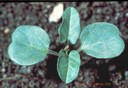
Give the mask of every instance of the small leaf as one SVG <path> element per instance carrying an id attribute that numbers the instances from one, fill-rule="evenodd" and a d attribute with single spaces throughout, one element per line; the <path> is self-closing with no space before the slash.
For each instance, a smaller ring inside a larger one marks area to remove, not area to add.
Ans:
<path id="1" fill-rule="evenodd" d="M 67 8 L 64 12 L 62 17 L 63 19 L 63 20 L 58 30 L 58 31 L 60 38 L 61 43 L 67 42 L 65 41 L 68 40 L 73 44 L 75 44 L 79 36 L 80 32 L 80 20 L 79 15 L 76 9 L 72 7 Z"/>
<path id="2" fill-rule="evenodd" d="M 124 42 L 120 37 L 119 35 L 120 35 L 119 29 L 114 25 L 109 23 L 103 22 L 96 22 L 98 23 L 94 23 L 87 26 L 82 30 L 82 32 L 80 36 L 81 45 L 81 49 L 85 51 L 84 52 L 91 56 L 98 58 L 111 58 L 115 57 L 119 55 L 123 52 L 124 48 L 125 47 Z"/>
<path id="3" fill-rule="evenodd" d="M 80 57 L 79 53 L 75 50 L 72 50 L 69 55 L 69 56 L 65 54 L 65 53 L 62 49 L 59 53 L 59 57 L 57 63 L 57 70 L 60 77 L 65 83 L 69 83 L 74 80 L 77 76 L 79 71 L 80 65 Z"/>
<path id="4" fill-rule="evenodd" d="M 17 64 L 24 65 L 32 65 L 39 62 L 44 60 L 48 51 L 50 43 L 50 41 L 49 37 L 46 32 L 39 27 L 38 26 L 26 25 L 22 25 L 24 26 L 20 26 L 13 32 L 12 37 L 12 43 L 10 44 L 8 48 L 8 52 L 10 59 L 17 63 Z"/>

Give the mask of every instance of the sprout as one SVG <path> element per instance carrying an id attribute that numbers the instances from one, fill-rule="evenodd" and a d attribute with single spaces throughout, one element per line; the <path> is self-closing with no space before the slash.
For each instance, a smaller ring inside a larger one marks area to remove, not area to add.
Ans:
<path id="1" fill-rule="evenodd" d="M 60 77 L 65 83 L 69 83 L 73 81 L 77 76 L 79 72 L 81 60 L 80 62 L 80 51 L 85 51 L 83 52 L 93 57 L 100 59 L 108 59 L 119 56 L 123 51 L 125 47 L 124 40 L 120 37 L 120 33 L 118 28 L 114 25 L 110 23 L 102 22 L 98 22 L 90 24 L 85 27 L 80 34 L 80 18 L 78 13 L 76 9 L 72 7 L 68 7 L 64 12 L 62 16 L 63 20 L 58 30 L 58 31 L 60 38 L 60 42 L 66 44 L 65 48 L 60 50 L 59 53 L 51 50 L 49 48 L 50 43 L 50 39 L 47 33 L 41 28 L 37 26 L 31 25 L 23 25 L 16 28 L 12 35 L 12 41 L 8 48 L 8 53 L 11 60 L 20 65 L 33 65 L 44 60 L 45 59 L 47 54 L 51 54 L 54 55 L 59 56 L 57 62 L 57 70 Z M 80 39 L 81 46 L 76 50 L 69 50 L 70 43 L 74 45 L 78 41 L 76 40 Z M 126 77 L 128 76 L 128 72 L 124 72 Z"/>

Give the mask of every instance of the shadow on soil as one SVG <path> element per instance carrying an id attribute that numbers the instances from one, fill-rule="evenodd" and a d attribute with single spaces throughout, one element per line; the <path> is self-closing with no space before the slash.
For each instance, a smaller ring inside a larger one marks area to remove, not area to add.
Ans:
<path id="1" fill-rule="evenodd" d="M 58 57 L 53 55 L 49 55 L 49 56 L 47 60 L 47 64 L 46 68 L 47 70 L 47 74 L 45 75 L 46 79 L 51 79 L 58 82 L 62 82 L 58 74 L 57 69 L 57 61 Z M 56 48 L 52 50 L 58 52 L 63 48 L 64 48 L 64 45 L 61 45 Z"/>

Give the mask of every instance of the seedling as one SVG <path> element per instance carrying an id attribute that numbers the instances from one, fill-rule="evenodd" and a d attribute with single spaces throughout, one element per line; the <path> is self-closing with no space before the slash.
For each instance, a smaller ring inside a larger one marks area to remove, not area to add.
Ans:
<path id="1" fill-rule="evenodd" d="M 63 20 L 58 30 L 58 31 L 60 38 L 60 42 L 63 43 L 67 42 L 68 43 L 65 48 L 60 50 L 59 53 L 51 50 L 49 49 L 50 43 L 50 39 L 47 33 L 41 28 L 37 26 L 31 25 L 23 25 L 16 28 L 12 35 L 12 42 L 9 46 L 8 48 L 8 52 L 10 59 L 20 65 L 32 65 L 44 60 L 47 54 L 51 54 L 59 56 L 58 57 L 57 66 L 57 70 L 60 77 L 65 83 L 69 83 L 73 81 L 77 76 L 79 71 L 80 65 L 80 54 L 79 56 L 80 51 L 82 51 L 87 54 L 98 59 L 108 59 L 119 56 L 123 51 L 125 47 L 124 40 L 120 37 L 120 33 L 118 28 L 114 25 L 110 23 L 102 22 L 98 22 L 87 25 L 81 32 L 80 21 L 79 15 L 76 9 L 72 7 L 68 7 L 63 14 L 62 18 Z M 70 50 L 68 46 L 69 46 L 69 42 L 74 45 L 77 41 L 79 37 L 81 44 L 79 48 L 75 50 Z"/>

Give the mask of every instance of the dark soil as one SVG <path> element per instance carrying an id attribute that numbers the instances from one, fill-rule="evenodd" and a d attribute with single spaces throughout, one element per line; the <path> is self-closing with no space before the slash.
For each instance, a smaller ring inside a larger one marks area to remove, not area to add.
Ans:
<path id="1" fill-rule="evenodd" d="M 35 3 L 37 2 L 29 3 L 0 3 L 0 88 L 128 88 L 128 73 L 126 76 L 125 74 L 128 70 L 128 53 L 127 55 L 128 49 L 128 2 L 116 2 L 112 1 L 110 2 L 60 2 L 64 4 L 64 9 L 70 6 L 72 6 L 76 8 L 80 15 L 81 21 L 81 26 L 82 28 L 91 23 L 96 22 L 102 21 L 112 23 L 116 25 L 120 30 L 122 34 L 121 36 L 124 40 L 126 45 L 126 47 L 123 53 L 119 56 L 115 58 L 106 60 L 102 60 L 96 59 L 87 55 L 82 52 L 81 53 L 81 65 L 79 73 L 76 79 L 72 82 L 68 84 L 67 85 L 62 82 L 58 75 L 56 68 L 57 59 L 58 57 L 50 55 L 47 55 L 45 61 L 43 61 L 37 64 L 30 66 L 25 67 L 23 66 L 17 65 L 10 60 L 8 56 L 7 51 L 8 46 L 11 42 L 11 35 L 17 26 L 27 24 L 36 25 L 42 27 L 48 34 L 51 40 L 50 49 L 57 51 L 61 50 L 60 49 L 65 47 L 64 45 L 59 42 L 58 28 L 61 22 L 61 18 L 58 23 L 50 23 L 48 20 L 49 16 L 53 10 L 54 6 L 58 4 L 58 2 L 43 2 Z M 73 47 L 74 46 L 70 46 L 72 49 L 79 46 L 77 46 Z M 79 41 L 76 43 L 79 45 Z"/>

